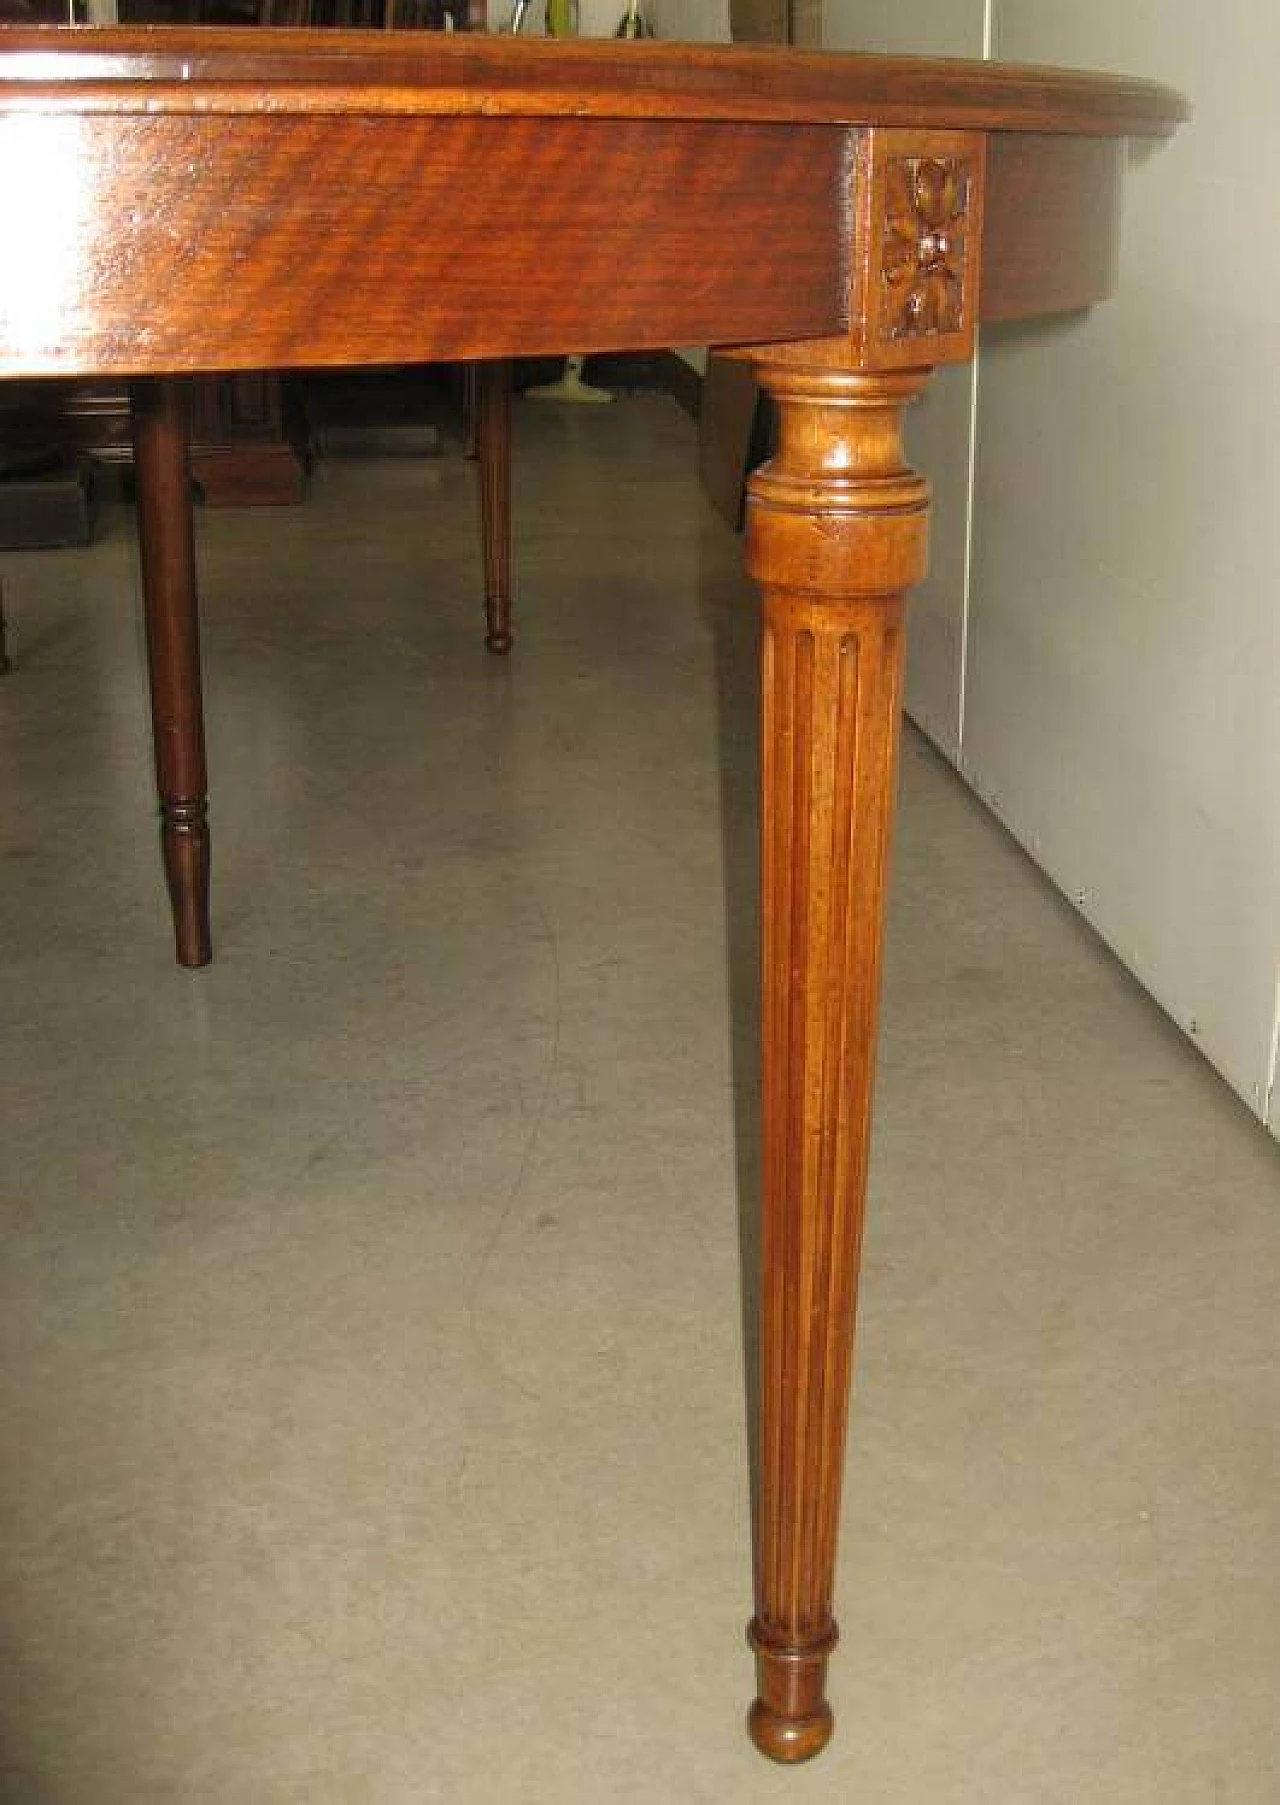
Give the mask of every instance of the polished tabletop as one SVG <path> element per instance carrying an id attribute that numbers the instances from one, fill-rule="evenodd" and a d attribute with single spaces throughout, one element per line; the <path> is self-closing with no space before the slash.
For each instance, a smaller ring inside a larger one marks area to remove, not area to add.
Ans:
<path id="1" fill-rule="evenodd" d="M 0 270 L 0 374 L 135 373 L 331 364 L 819 337 L 848 329 L 858 237 L 850 214 L 861 128 L 971 133 L 986 146 L 990 190 L 981 316 L 998 319 L 1097 300 L 1110 286 L 1120 139 L 1168 134 L 1186 111 L 1178 95 L 1149 82 L 1068 72 L 762 49 L 284 30 L 9 28 L 0 44 L 0 157 L 24 178 L 0 188 L 0 243 L 22 251 Z M 1067 285 L 1056 295 L 1025 280 L 1035 263 Z"/>

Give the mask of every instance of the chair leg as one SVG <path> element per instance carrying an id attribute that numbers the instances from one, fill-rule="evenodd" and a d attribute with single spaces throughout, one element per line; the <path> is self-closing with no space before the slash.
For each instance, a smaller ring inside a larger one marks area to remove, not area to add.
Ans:
<path id="1" fill-rule="evenodd" d="M 178 963 L 189 968 L 207 964 L 212 956 L 209 908 L 210 863 L 193 518 L 190 486 L 186 391 L 176 378 L 136 380 L 131 392 L 142 579 L 151 692 L 156 776 L 160 802 L 162 855 L 172 905 Z"/>
<path id="2" fill-rule="evenodd" d="M 484 362 L 475 367 L 475 438 L 480 480 L 487 648 L 500 656 L 511 650 L 511 366 L 507 360 Z"/>

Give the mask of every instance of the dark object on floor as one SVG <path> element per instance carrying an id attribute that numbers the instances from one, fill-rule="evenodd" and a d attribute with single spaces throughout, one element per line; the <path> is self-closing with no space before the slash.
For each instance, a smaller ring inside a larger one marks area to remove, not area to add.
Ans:
<path id="1" fill-rule="evenodd" d="M 192 473 L 200 499 L 209 507 L 297 505 L 304 499 L 305 469 L 301 423 L 294 419 L 285 379 L 274 373 L 244 372 L 235 374 L 196 377 L 190 389 Z M 133 455 L 127 382 L 98 380 L 59 386 L 52 410 L 48 395 L 32 400 L 27 411 L 40 414 L 49 433 L 69 456 L 82 453 L 115 470 L 130 470 Z"/>
<path id="2" fill-rule="evenodd" d="M 88 544 L 93 536 L 97 512 L 92 468 L 86 459 L 68 461 L 58 454 L 41 450 L 18 456 L 10 454 L 0 468 L 0 549 L 15 550 L 42 549 Z"/>
<path id="3" fill-rule="evenodd" d="M 462 446 L 463 431 L 457 381 L 446 367 L 432 367 L 346 372 L 311 372 L 301 384 L 301 405 L 306 418 L 309 446 L 316 457 L 435 457 Z"/>

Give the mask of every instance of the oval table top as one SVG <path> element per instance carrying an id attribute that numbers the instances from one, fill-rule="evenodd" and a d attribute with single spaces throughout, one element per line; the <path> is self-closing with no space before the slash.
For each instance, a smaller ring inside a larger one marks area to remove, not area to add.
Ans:
<path id="1" fill-rule="evenodd" d="M 1125 137 L 1168 135 L 1188 110 L 1180 95 L 1153 83 L 1106 75 L 763 49 L 331 30 L 48 28 L 0 31 L 0 376 L 146 374 L 466 359 L 696 343 L 728 346 L 811 340 L 860 332 L 879 273 L 868 283 L 869 258 L 964 260 L 924 289 L 964 291 L 962 331 L 905 340 L 882 355 L 936 364 L 968 355 L 974 323 L 1092 305 L 1114 287 Z M 939 238 L 919 209 L 931 186 L 952 214 Z M 904 292 L 913 307 L 927 298 L 914 281 Z"/>
<path id="2" fill-rule="evenodd" d="M 34 27 L 6 29 L 0 49 L 0 109 L 61 106 L 104 111 L 355 112 L 767 121 L 1129 136 L 1168 135 L 1188 114 L 1183 96 L 1154 82 L 1115 75 L 962 61 L 801 52 L 788 49 L 400 32 L 168 27 L 145 29 Z"/>

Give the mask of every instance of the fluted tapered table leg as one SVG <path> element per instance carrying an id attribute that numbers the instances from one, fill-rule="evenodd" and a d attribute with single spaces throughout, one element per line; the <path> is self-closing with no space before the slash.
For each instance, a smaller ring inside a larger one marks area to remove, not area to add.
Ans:
<path id="1" fill-rule="evenodd" d="M 904 592 L 924 575 L 928 488 L 902 461 L 901 410 L 928 378 L 924 370 L 871 374 L 763 363 L 757 372 L 780 405 L 780 450 L 750 486 L 747 560 L 763 591 L 763 1271 L 756 1608 L 749 1635 L 757 1656 L 758 1694 L 749 1719 L 754 1742 L 775 1760 L 800 1761 L 820 1751 L 833 1731 L 824 1678 L 836 1638 L 833 1593 L 875 1052 L 884 906 L 900 720 Z"/>
<path id="2" fill-rule="evenodd" d="M 163 862 L 172 906 L 178 963 L 188 967 L 204 966 L 212 957 L 209 906 L 210 861 L 193 518 L 190 489 L 186 395 L 181 381 L 166 378 L 136 381 L 131 387 L 139 536 Z"/>
<path id="3" fill-rule="evenodd" d="M 511 412 L 512 378 L 510 361 L 494 360 L 475 366 L 475 437 L 480 483 L 487 649 L 496 654 L 506 654 L 512 646 L 511 615 Z"/>

